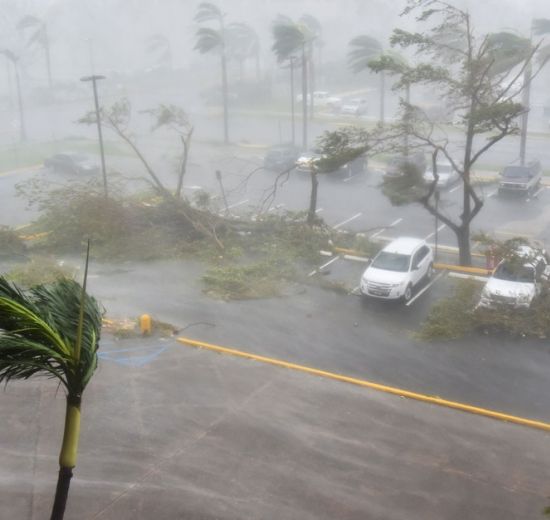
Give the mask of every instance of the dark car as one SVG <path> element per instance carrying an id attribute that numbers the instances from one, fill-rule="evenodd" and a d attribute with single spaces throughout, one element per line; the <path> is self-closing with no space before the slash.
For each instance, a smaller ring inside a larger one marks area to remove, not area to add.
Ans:
<path id="1" fill-rule="evenodd" d="M 517 194 L 528 195 L 535 191 L 540 185 L 542 177 L 542 169 L 539 161 L 535 160 L 526 165 L 514 165 L 506 166 L 501 173 L 501 177 L 498 191 L 499 195 L 508 194 Z"/>
<path id="2" fill-rule="evenodd" d="M 99 173 L 99 166 L 91 160 L 86 155 L 77 153 L 60 153 L 44 160 L 44 165 L 56 172 L 76 174 L 95 174 Z"/>
<path id="3" fill-rule="evenodd" d="M 319 173 L 325 173 L 333 175 L 338 175 L 346 177 L 352 177 L 366 173 L 367 167 L 367 156 L 361 155 L 342 165 L 334 166 L 332 162 L 317 149 L 308 152 L 302 153 L 296 161 L 296 171 L 307 173 L 311 172 L 313 166 L 317 166 Z"/>
<path id="4" fill-rule="evenodd" d="M 300 152 L 298 148 L 292 145 L 278 145 L 272 147 L 268 150 L 264 159 L 264 167 L 269 170 L 277 171 L 281 172 L 292 168 L 300 154 Z"/>

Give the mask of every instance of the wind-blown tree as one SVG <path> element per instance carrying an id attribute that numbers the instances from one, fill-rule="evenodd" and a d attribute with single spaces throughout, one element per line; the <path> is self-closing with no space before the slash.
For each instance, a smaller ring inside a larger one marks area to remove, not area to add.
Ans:
<path id="1" fill-rule="evenodd" d="M 306 26 L 311 37 L 310 38 L 307 45 L 308 55 L 309 84 L 310 100 L 310 111 L 309 115 L 310 119 L 313 119 L 315 107 L 314 102 L 314 93 L 316 86 L 316 62 L 314 54 L 315 48 L 319 52 L 322 45 L 322 27 L 320 21 L 315 17 L 309 14 L 305 14 L 300 17 L 299 22 L 300 23 Z"/>
<path id="2" fill-rule="evenodd" d="M 16 26 L 20 30 L 29 32 L 27 45 L 31 46 L 35 45 L 43 49 L 47 68 L 48 88 L 52 88 L 51 58 L 50 53 L 50 43 L 47 26 L 43 20 L 31 15 L 27 15 L 20 19 Z"/>
<path id="3" fill-rule="evenodd" d="M 23 102 L 22 90 L 21 86 L 19 65 L 21 56 L 13 50 L 7 49 L 1 49 L 0 54 L 4 55 L 8 61 L 13 67 L 15 75 L 18 104 L 19 117 L 20 139 L 23 143 L 27 138 Z"/>
<path id="4" fill-rule="evenodd" d="M 311 188 L 310 193 L 310 200 L 307 215 L 307 224 L 314 225 L 316 221 L 316 215 L 318 188 L 318 175 L 333 172 L 343 167 L 350 166 L 357 160 L 362 161 L 369 148 L 369 134 L 365 129 L 357 127 L 350 126 L 334 131 L 327 131 L 318 138 L 316 142 L 316 149 L 320 152 L 320 157 L 312 161 L 310 169 Z"/>
<path id="5" fill-rule="evenodd" d="M 172 69 L 173 64 L 172 55 L 172 50 L 170 41 L 164 34 L 157 33 L 150 36 L 146 41 L 146 49 L 148 53 L 154 57 L 159 64 L 165 65 Z"/>
<path id="6" fill-rule="evenodd" d="M 102 311 L 97 301 L 86 293 L 87 259 L 83 287 L 73 280 L 63 279 L 49 285 L 39 285 L 25 291 L 0 276 L 0 383 L 20 379 L 25 380 L 34 376 L 44 376 L 57 379 L 66 392 L 66 404 L 65 427 L 59 461 L 60 467 L 51 520 L 63 520 L 73 470 L 76 465 L 80 427 L 82 396 L 96 369 L 102 317 Z"/>
<path id="7" fill-rule="evenodd" d="M 351 68 L 354 73 L 358 73 L 369 69 L 370 62 L 379 59 L 383 54 L 383 49 L 381 43 L 373 37 L 366 35 L 361 35 L 352 39 L 349 43 L 350 49 L 348 53 L 348 60 Z M 380 114 L 379 118 L 382 125 L 385 123 L 385 69 L 380 69 Z"/>
<path id="8" fill-rule="evenodd" d="M 194 48 L 202 54 L 211 53 L 219 54 L 220 59 L 222 82 L 223 118 L 224 132 L 224 143 L 229 144 L 228 115 L 228 91 L 227 68 L 226 30 L 224 21 L 225 15 L 216 5 L 208 2 L 203 2 L 199 4 L 197 13 L 194 18 L 196 22 L 202 23 L 213 22 L 217 27 L 216 29 L 209 27 L 200 27 L 196 33 L 196 42 Z"/>
<path id="9" fill-rule="evenodd" d="M 245 61 L 251 58 L 254 59 L 255 67 L 256 80 L 260 81 L 260 44 L 259 37 L 256 31 L 248 24 L 240 22 L 237 22 L 227 25 L 227 46 L 228 54 L 238 62 L 239 66 L 240 81 L 243 82 L 244 78 L 244 67 Z"/>
<path id="10" fill-rule="evenodd" d="M 411 105 L 403 106 L 409 115 L 391 130 L 396 138 L 396 146 L 401 147 L 404 132 L 408 134 L 416 147 L 421 147 L 430 151 L 435 179 L 427 187 L 413 181 L 408 187 L 408 200 L 420 202 L 432 215 L 436 216 L 456 234 L 459 251 L 459 260 L 462 265 L 471 265 L 470 236 L 471 223 L 481 210 L 484 202 L 471 182 L 472 169 L 479 159 L 492 147 L 507 136 L 519 133 L 517 119 L 524 111 L 522 104 L 516 102 L 509 92 L 531 62 L 537 47 L 532 49 L 517 72 L 510 74 L 509 68 L 502 65 L 504 39 L 509 38 L 508 33 L 499 33 L 480 37 L 475 34 L 469 13 L 440 0 L 411 0 L 402 14 L 418 13 L 417 20 L 422 23 L 432 23 L 431 27 L 419 34 L 399 29 L 394 30 L 390 41 L 392 45 L 416 51 L 419 61 L 416 65 L 400 69 L 393 66 L 385 68 L 398 76 L 397 86 L 421 84 L 433 86 L 452 104 L 454 109 L 463 112 L 464 130 L 464 152 L 460 159 L 449 152 L 447 140 L 423 114 L 419 108 Z M 437 157 L 444 156 L 458 174 L 463 188 L 462 210 L 455 220 L 437 205 Z M 482 145 L 476 138 L 484 134 L 486 138 Z"/>
<path id="11" fill-rule="evenodd" d="M 303 124 L 302 146 L 305 151 L 308 145 L 307 97 L 308 91 L 307 71 L 308 67 L 307 50 L 307 46 L 312 37 L 307 27 L 303 24 L 298 24 L 293 22 L 287 17 L 283 16 L 279 16 L 272 25 L 272 32 L 274 39 L 272 49 L 276 56 L 279 63 L 289 59 L 299 56 L 301 60 L 302 74 L 302 114 Z"/>

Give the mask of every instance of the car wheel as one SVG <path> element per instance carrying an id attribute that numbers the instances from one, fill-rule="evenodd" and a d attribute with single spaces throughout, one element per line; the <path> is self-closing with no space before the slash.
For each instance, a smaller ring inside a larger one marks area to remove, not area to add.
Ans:
<path id="1" fill-rule="evenodd" d="M 403 295 L 403 302 L 406 303 L 410 301 L 412 296 L 412 286 L 413 285 L 409 284 L 406 289 Z"/>
<path id="2" fill-rule="evenodd" d="M 434 274 L 434 270 L 433 263 L 430 263 L 430 264 L 426 273 L 425 277 L 427 280 L 431 280 Z"/>

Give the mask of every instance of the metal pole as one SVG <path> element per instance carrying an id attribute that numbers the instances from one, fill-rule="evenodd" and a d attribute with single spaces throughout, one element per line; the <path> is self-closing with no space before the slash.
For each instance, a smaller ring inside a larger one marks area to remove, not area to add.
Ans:
<path id="1" fill-rule="evenodd" d="M 436 213 L 435 218 L 435 245 L 434 260 L 437 261 L 438 253 L 438 229 L 439 225 L 438 218 L 438 207 L 440 195 L 439 190 L 438 192 L 437 188 L 434 194 L 435 198 L 435 209 Z"/>
<path id="2" fill-rule="evenodd" d="M 102 171 L 104 189 L 104 193 L 105 197 L 108 197 L 108 188 L 106 170 L 104 149 L 100 116 L 99 103 L 98 101 L 97 86 L 96 84 L 98 80 L 105 79 L 105 76 L 96 75 L 86 77 L 82 78 L 81 77 L 81 81 L 92 81 L 96 118 L 99 140 Z"/>
<path id="3" fill-rule="evenodd" d="M 294 75 L 294 58 L 292 55 L 290 58 L 290 71 L 291 93 L 291 119 L 292 143 L 294 146 L 296 141 L 295 132 L 295 98 Z"/>

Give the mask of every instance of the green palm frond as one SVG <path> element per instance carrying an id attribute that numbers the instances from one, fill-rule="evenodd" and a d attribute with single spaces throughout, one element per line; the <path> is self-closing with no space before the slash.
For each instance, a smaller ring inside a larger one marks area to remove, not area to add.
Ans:
<path id="1" fill-rule="evenodd" d="M 533 26 L 533 32 L 537 35 L 549 34 L 550 32 L 550 19 L 540 18 L 539 19 L 535 19 L 534 18 L 532 28 Z"/>
<path id="2" fill-rule="evenodd" d="M 305 25 L 308 29 L 310 33 L 316 37 L 320 36 L 322 32 L 322 28 L 321 24 L 317 18 L 309 14 L 305 14 L 300 17 L 299 22 Z"/>
<path id="3" fill-rule="evenodd" d="M 204 27 L 198 29 L 196 33 L 196 42 L 194 49 L 199 51 L 202 55 L 203 54 L 213 51 L 218 51 L 222 49 L 224 45 L 223 37 L 220 31 L 209 28 Z"/>
<path id="4" fill-rule="evenodd" d="M 82 288 L 77 282 L 67 279 L 59 280 L 53 284 L 37 286 L 23 292 L 16 286 L 0 276 L 0 382 L 15 379 L 25 379 L 34 375 L 42 375 L 58 378 L 65 386 L 69 393 L 81 394 L 89 381 L 97 365 L 97 352 L 101 326 L 102 312 L 99 305 L 95 299 L 85 294 L 83 301 L 83 320 L 80 359 L 76 354 Z"/>
<path id="5" fill-rule="evenodd" d="M 351 48 L 348 54 L 348 59 L 351 69 L 356 73 L 368 69 L 370 62 L 379 58 L 383 51 L 381 43 L 374 38 L 367 35 L 361 35 L 352 39 L 349 43 Z"/>
<path id="6" fill-rule="evenodd" d="M 258 53 L 260 47 L 258 34 L 256 32 L 251 26 L 245 23 L 239 23 L 235 22 L 228 25 L 225 32 L 227 45 L 229 52 L 238 57 L 246 58 L 254 55 Z"/>
<path id="7" fill-rule="evenodd" d="M 194 18 L 194 20 L 200 23 L 215 20 L 222 22 L 223 18 L 223 14 L 219 8 L 215 4 L 208 2 L 203 2 L 199 4 L 197 13 Z"/>
<path id="8" fill-rule="evenodd" d="M 507 31 L 501 31 L 501 32 L 489 34 L 487 38 L 487 47 L 488 51 L 487 56 L 491 63 L 491 73 L 493 76 L 507 72 L 526 60 L 532 51 L 532 46 L 530 40 Z"/>
<path id="9" fill-rule="evenodd" d="M 273 23 L 272 32 L 274 38 L 274 42 L 272 48 L 279 62 L 286 60 L 303 46 L 307 39 L 307 36 L 302 28 L 298 25 L 293 23 L 289 23 L 279 18 Z"/>

